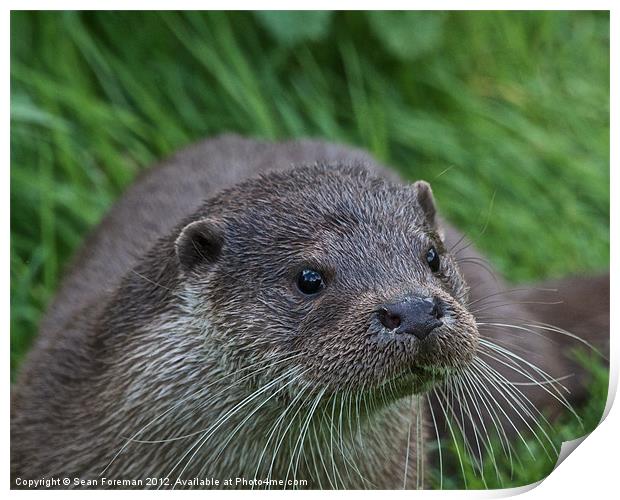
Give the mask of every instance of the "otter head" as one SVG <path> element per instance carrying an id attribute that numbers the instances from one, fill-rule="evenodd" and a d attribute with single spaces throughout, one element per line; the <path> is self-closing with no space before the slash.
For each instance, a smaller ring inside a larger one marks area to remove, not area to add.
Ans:
<path id="1" fill-rule="evenodd" d="M 310 387 L 326 392 L 385 390 L 396 396 L 420 392 L 445 375 L 464 368 L 474 356 L 478 335 L 475 320 L 466 307 L 467 287 L 455 261 L 442 241 L 430 186 L 422 180 L 411 185 L 398 185 L 371 175 L 363 169 L 314 166 L 268 174 L 233 187 L 212 198 L 177 237 L 176 249 L 191 314 L 204 326 L 205 340 L 230 369 L 255 367 L 257 372 L 269 365 L 268 377 L 287 379 L 293 391 Z"/>

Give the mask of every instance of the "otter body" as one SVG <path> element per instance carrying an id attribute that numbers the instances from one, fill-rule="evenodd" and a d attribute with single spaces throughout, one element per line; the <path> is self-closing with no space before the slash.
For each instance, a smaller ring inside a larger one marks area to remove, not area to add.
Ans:
<path id="1" fill-rule="evenodd" d="M 480 348 L 478 328 L 490 338 L 505 338 L 505 328 L 477 322 L 473 305 L 504 290 L 503 283 L 471 263 L 481 256 L 461 242 L 461 234 L 437 219 L 430 189 L 424 182 L 408 186 L 362 151 L 315 141 L 294 141 L 277 145 L 225 135 L 191 147 L 144 173 L 115 205 L 79 251 L 41 325 L 39 338 L 23 365 L 11 399 L 11 478 L 70 477 L 123 480 L 158 478 L 161 482 L 137 487 L 200 487 L 196 480 L 211 476 L 220 482 L 209 487 L 396 488 L 422 486 L 429 409 L 426 391 L 470 364 Z M 560 374 L 568 367 L 551 342 L 538 342 L 532 350 L 532 336 L 510 336 L 515 352 L 525 351 L 550 374 Z M 528 320 L 536 313 L 520 304 L 493 304 L 494 315 Z M 228 477 L 275 482 L 223 484 Z M 498 373 L 509 374 L 510 368 L 497 364 Z"/>

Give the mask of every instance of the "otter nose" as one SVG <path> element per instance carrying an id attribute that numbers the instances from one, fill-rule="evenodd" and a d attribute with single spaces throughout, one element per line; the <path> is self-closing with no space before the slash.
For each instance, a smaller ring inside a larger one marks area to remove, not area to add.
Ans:
<path id="1" fill-rule="evenodd" d="M 425 338 L 436 328 L 444 324 L 439 320 L 444 316 L 443 302 L 437 298 L 412 296 L 400 302 L 383 305 L 377 312 L 379 320 L 386 328 L 394 330 L 398 333 L 406 333 L 414 335 L 421 340 Z"/>

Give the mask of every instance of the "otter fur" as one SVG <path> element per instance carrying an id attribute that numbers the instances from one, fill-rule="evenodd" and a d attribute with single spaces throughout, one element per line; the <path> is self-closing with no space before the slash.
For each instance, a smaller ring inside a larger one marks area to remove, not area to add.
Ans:
<path id="1" fill-rule="evenodd" d="M 19 479 L 69 477 L 87 481 L 58 487 L 150 487 L 405 488 L 422 487 L 426 455 L 420 444 L 429 437 L 430 418 L 441 419 L 438 403 L 425 396 L 428 389 L 465 370 L 480 350 L 480 337 L 505 340 L 554 377 L 574 368 L 549 339 L 515 333 L 498 321 L 481 321 L 475 310 L 489 298 L 504 293 L 506 284 L 471 264 L 482 257 L 455 230 L 438 218 L 430 188 L 424 181 L 407 185 L 361 150 L 310 140 L 274 144 L 226 135 L 190 147 L 142 174 L 102 220 L 74 259 L 40 326 L 39 338 L 21 368 L 11 399 L 11 486 Z M 427 337 L 417 338 L 380 314 L 421 298 L 440 304 L 435 328 Z M 527 304 L 492 303 L 493 316 L 534 322 L 546 319 Z M 297 277 L 307 268 L 320 274 L 324 289 L 312 297 L 299 293 Z M 522 391 L 536 406 L 564 405 L 564 400 L 532 386 Z M 496 370 L 495 391 L 515 370 L 489 359 Z M 273 484 L 225 483 L 227 477 L 274 480 Z M 441 256 L 439 271 L 430 270 L 426 257 L 431 248 Z M 131 484 L 131 480 L 158 478 L 156 484 Z M 566 384 L 578 394 L 584 388 L 570 380 Z M 218 484 L 199 482 L 206 477 L 218 479 Z M 127 483 L 101 483 L 103 477 Z"/>

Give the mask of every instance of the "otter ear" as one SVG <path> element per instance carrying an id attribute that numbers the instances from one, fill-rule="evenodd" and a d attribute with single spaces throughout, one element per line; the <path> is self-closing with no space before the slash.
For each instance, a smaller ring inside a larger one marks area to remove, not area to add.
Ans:
<path id="1" fill-rule="evenodd" d="M 435 202 L 430 184 L 424 181 L 416 181 L 413 185 L 417 200 L 424 213 L 426 219 L 430 226 L 434 228 L 437 227 Z"/>
<path id="2" fill-rule="evenodd" d="M 185 226 L 176 240 L 175 245 L 176 254 L 181 265 L 185 270 L 192 270 L 197 266 L 201 264 L 210 264 L 216 261 L 220 254 L 224 241 L 223 232 L 217 223 L 209 219 L 202 219 L 191 223 Z"/>

